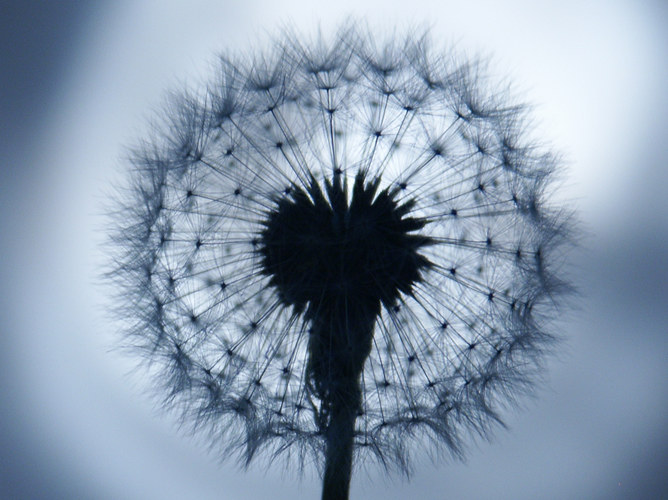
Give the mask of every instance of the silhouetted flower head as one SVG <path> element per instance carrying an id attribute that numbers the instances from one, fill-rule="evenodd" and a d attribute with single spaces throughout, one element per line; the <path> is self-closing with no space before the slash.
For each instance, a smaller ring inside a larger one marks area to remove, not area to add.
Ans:
<path id="1" fill-rule="evenodd" d="M 468 433 L 486 434 L 499 417 L 498 410 L 528 388 L 552 339 L 547 330 L 564 286 L 556 268 L 568 223 L 561 213 L 546 206 L 544 196 L 556 160 L 526 137 L 523 107 L 486 88 L 479 65 L 431 49 L 424 36 L 379 43 L 359 29 L 341 30 L 335 40 L 303 43 L 292 34 L 250 60 L 220 57 L 216 77 L 203 92 L 187 92 L 171 98 L 156 133 L 133 152 L 133 187 L 116 219 L 114 277 L 118 281 L 128 341 L 145 357 L 169 405 L 225 452 L 240 451 L 247 463 L 263 449 L 271 457 L 285 452 L 301 459 L 323 453 L 326 430 L 339 401 L 354 405 L 354 447 L 357 460 L 374 456 L 383 464 L 405 468 L 410 451 L 418 448 L 446 449 L 459 456 Z"/>

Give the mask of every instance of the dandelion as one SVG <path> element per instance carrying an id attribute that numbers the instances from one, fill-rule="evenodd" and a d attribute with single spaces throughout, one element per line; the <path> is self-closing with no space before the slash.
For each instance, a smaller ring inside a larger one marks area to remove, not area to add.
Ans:
<path id="1" fill-rule="evenodd" d="M 485 91 L 480 65 L 433 51 L 425 36 L 379 43 L 359 28 L 341 30 L 334 41 L 301 42 L 292 34 L 251 60 L 221 57 L 217 77 L 205 90 L 172 96 L 155 134 L 132 153 L 133 186 L 118 215 L 114 236 L 115 266 L 112 274 L 122 290 L 121 311 L 129 344 L 147 360 L 169 406 L 225 453 L 236 452 L 246 466 L 258 455 L 295 458 L 302 467 L 309 459 L 321 465 L 324 499 L 347 499 L 353 466 L 375 459 L 383 466 L 408 471 L 411 451 L 420 447 L 462 456 L 464 440 L 472 433 L 484 436 L 500 421 L 499 410 L 529 388 L 553 339 L 547 328 L 566 285 L 559 272 L 560 250 L 567 239 L 568 218 L 543 200 L 556 160 L 527 137 L 524 106 L 510 102 L 507 93 Z"/>

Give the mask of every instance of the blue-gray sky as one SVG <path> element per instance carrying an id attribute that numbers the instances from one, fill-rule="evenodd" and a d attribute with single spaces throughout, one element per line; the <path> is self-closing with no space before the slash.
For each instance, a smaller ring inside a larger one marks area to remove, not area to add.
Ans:
<path id="1" fill-rule="evenodd" d="M 302 31 L 330 30 L 349 14 L 366 20 L 378 28 L 429 24 L 435 39 L 454 44 L 461 52 L 489 54 L 494 75 L 510 79 L 535 107 L 538 131 L 564 153 L 565 165 L 560 200 L 577 208 L 587 236 L 572 258 L 580 291 L 576 311 L 565 311 L 560 326 L 566 339 L 557 358 L 548 363 L 544 387 L 506 420 L 511 430 L 498 432 L 494 442 L 471 445 L 468 463 L 420 463 L 411 481 L 389 480 L 373 470 L 355 475 L 351 497 L 388 500 L 415 497 L 430 499 L 635 499 L 668 497 L 668 426 L 668 200 L 663 191 L 668 184 L 667 9 L 661 2 L 603 1 L 546 1 L 339 1 L 318 5 L 297 1 L 163 2 L 142 0 L 102 3 L 83 8 L 80 2 L 16 2 L 2 7 L 1 114 L 0 312 L 2 316 L 0 366 L 0 498 L 189 499 L 318 498 L 319 483 L 312 472 L 300 480 L 279 465 L 242 472 L 231 462 L 219 463 L 202 445 L 182 435 L 169 418 L 155 412 L 145 390 L 147 381 L 128 374 L 134 362 L 112 348 L 117 338 L 108 315 L 106 289 L 97 285 L 104 256 L 106 194 L 123 173 L 123 149 L 146 130 L 147 121 L 168 89 L 205 80 L 217 50 L 247 50 L 289 22 Z"/>

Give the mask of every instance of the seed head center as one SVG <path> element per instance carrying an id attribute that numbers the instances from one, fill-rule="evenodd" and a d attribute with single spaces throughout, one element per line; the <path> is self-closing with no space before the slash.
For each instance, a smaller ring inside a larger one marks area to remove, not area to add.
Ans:
<path id="1" fill-rule="evenodd" d="M 262 261 L 262 273 L 270 277 L 270 284 L 277 289 L 279 297 L 285 306 L 293 306 L 299 313 L 308 307 L 328 303 L 347 303 L 364 304 L 375 309 L 382 303 L 389 307 L 397 301 L 401 292 L 409 294 L 414 284 L 420 281 L 420 271 L 431 266 L 430 262 L 418 252 L 421 247 L 433 243 L 430 238 L 413 233 L 427 225 L 424 219 L 406 216 L 415 203 L 411 200 L 400 204 L 396 201 L 398 190 L 385 189 L 379 192 L 380 177 L 367 183 L 362 172 L 356 176 L 349 201 L 347 191 L 339 175 L 325 182 L 324 192 L 314 178 L 307 190 L 293 185 L 288 196 L 280 199 L 264 220 L 259 249 Z"/>

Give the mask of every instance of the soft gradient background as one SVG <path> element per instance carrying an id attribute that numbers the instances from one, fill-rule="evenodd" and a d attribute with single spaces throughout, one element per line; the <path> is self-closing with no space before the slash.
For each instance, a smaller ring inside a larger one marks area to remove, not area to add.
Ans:
<path id="1" fill-rule="evenodd" d="M 431 24 L 434 38 L 455 44 L 460 51 L 491 55 L 494 75 L 508 77 L 535 107 L 540 135 L 549 138 L 566 159 L 560 200 L 578 209 L 586 237 L 572 257 L 580 293 L 576 308 L 560 320 L 565 339 L 560 356 L 549 363 L 544 387 L 507 419 L 511 430 L 499 433 L 493 443 L 472 444 L 467 464 L 420 462 L 411 483 L 374 472 L 358 472 L 353 481 L 352 499 L 635 499 L 668 498 L 668 72 L 668 10 L 664 1 L 511 1 L 345 0 L 322 2 L 268 0 L 167 2 L 121 0 L 112 2 L 2 2 L 0 9 L 1 65 L 0 292 L 0 498 L 181 499 L 318 499 L 319 479 L 311 472 L 298 482 L 296 473 L 279 466 L 240 472 L 233 462 L 218 463 L 203 444 L 183 436 L 169 417 L 158 415 L 146 393 L 146 381 L 129 374 L 134 361 L 112 350 L 117 338 L 107 313 L 108 299 L 98 277 L 104 260 L 106 194 L 123 173 L 123 147 L 141 136 L 166 90 L 201 81 L 209 73 L 215 52 L 256 46 L 288 22 L 312 34 L 318 25 L 328 32 L 350 13 L 379 28 Z"/>

